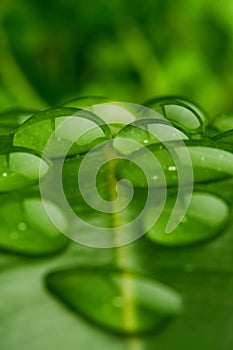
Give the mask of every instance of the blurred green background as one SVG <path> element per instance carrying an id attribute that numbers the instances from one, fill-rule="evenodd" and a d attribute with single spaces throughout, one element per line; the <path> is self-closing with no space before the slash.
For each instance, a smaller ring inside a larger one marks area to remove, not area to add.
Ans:
<path id="1" fill-rule="evenodd" d="M 190 98 L 198 103 L 212 115 L 233 110 L 232 90 L 233 92 L 233 2 L 229 0 L 190 0 L 166 1 L 146 0 L 142 1 L 106 0 L 49 0 L 45 1 L 37 0 L 1 0 L 0 7 L 0 110 L 18 106 L 39 109 L 58 104 L 77 96 L 88 95 L 101 95 L 120 100 L 140 103 L 149 98 L 166 94 L 178 94 Z"/>

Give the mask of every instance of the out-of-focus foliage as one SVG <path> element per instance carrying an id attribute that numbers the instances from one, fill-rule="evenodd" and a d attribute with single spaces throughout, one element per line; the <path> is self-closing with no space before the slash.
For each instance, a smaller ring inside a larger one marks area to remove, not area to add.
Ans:
<path id="1" fill-rule="evenodd" d="M 0 9 L 0 110 L 17 105 L 34 108 L 57 104 L 77 95 L 104 95 L 125 101 L 140 102 L 154 96 L 169 94 L 180 94 L 199 102 L 211 115 L 232 110 L 233 70 L 232 66 L 233 48 L 233 2 L 228 0 L 217 1 L 183 0 L 176 1 L 148 0 L 143 1 L 105 0 L 59 0 L 35 1 L 25 0 L 16 1 L 10 0 L 1 0 Z"/>

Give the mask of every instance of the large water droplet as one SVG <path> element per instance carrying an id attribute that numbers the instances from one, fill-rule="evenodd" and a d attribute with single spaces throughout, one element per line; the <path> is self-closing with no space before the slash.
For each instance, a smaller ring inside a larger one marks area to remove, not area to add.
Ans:
<path id="1" fill-rule="evenodd" d="M 43 152 L 46 144 L 53 133 L 53 137 L 50 141 L 49 147 L 47 150 L 48 154 L 47 155 L 52 158 L 61 157 L 67 154 L 72 155 L 85 152 L 104 140 L 111 138 L 111 132 L 108 126 L 99 118 L 92 113 L 87 111 L 81 111 L 76 108 L 69 108 L 64 107 L 56 109 L 41 112 L 35 115 L 18 128 L 14 136 L 13 145 L 16 146 L 26 147 L 41 153 Z"/>
<path id="2" fill-rule="evenodd" d="M 165 117 L 170 121 L 179 127 L 181 127 L 185 130 L 190 131 L 188 132 L 193 133 L 200 132 L 203 128 L 203 124 L 205 124 L 207 120 L 205 113 L 198 106 L 191 102 L 185 99 L 179 97 L 173 96 L 167 96 L 165 97 L 157 98 L 149 101 L 144 104 L 151 108 L 159 113 Z"/>
<path id="3" fill-rule="evenodd" d="M 120 159 L 118 163 L 117 170 L 117 177 L 120 179 L 126 179 L 135 186 L 144 188 L 151 187 L 156 187 L 173 186 L 177 184 L 178 180 L 178 176 L 175 162 L 172 155 L 163 145 L 162 148 L 158 145 L 153 145 L 148 148 L 142 148 L 126 157 L 128 159 Z M 136 164 L 144 164 L 142 169 Z M 164 174 L 166 179 L 166 184 L 164 181 Z M 155 160 L 154 162 L 150 161 L 153 159 Z"/>
<path id="4" fill-rule="evenodd" d="M 1 225 L 0 228 L 0 248 L 8 252 L 30 256 L 39 256 L 52 254 L 58 252 L 66 247 L 68 241 L 51 222 L 45 210 L 42 202 L 40 198 L 34 198 L 21 199 L 14 197 L 9 198 L 4 196 L 1 203 L 0 212 Z M 61 210 L 51 202 L 47 203 L 52 206 L 54 214 L 57 216 L 64 226 L 67 224 L 64 216 Z"/>
<path id="5" fill-rule="evenodd" d="M 221 179 L 225 177 L 233 177 L 233 154 L 227 151 L 220 149 L 212 147 L 200 146 L 188 146 L 188 150 L 192 161 L 194 174 L 194 178 L 195 182 L 203 182 L 216 180 Z"/>
<path id="6" fill-rule="evenodd" d="M 126 160 L 122 159 L 119 162 L 117 169 L 117 174 L 120 179 L 124 178 L 131 182 L 135 187 L 143 187 L 152 186 L 159 187 L 164 186 L 163 180 L 159 175 L 159 168 L 155 164 L 151 162 L 148 156 L 147 150 L 151 151 L 154 157 L 159 163 L 166 178 L 166 186 L 170 187 L 178 185 L 178 172 L 182 172 L 184 182 L 190 183 L 190 179 L 187 171 L 187 177 L 185 172 L 189 169 L 186 165 L 187 159 L 184 155 L 188 153 L 191 160 L 194 176 L 194 182 L 199 183 L 218 180 L 233 176 L 233 155 L 231 152 L 217 148 L 215 144 L 210 144 L 214 146 L 199 146 L 199 143 L 186 141 L 186 148 L 179 143 L 172 143 L 173 152 L 172 153 L 164 146 L 152 145 L 145 149 L 143 148 L 136 151 L 129 155 Z M 140 159 L 140 163 L 144 162 L 144 166 L 142 170 L 136 165 Z M 177 164 L 174 161 L 178 159 Z"/>
<path id="7" fill-rule="evenodd" d="M 25 187 L 39 180 L 39 176 L 43 177 L 48 173 L 49 167 L 45 160 L 43 160 L 35 154 L 28 153 L 19 149 L 15 149 L 17 150 L 4 154 L 0 155 L 0 192 L 6 192 L 11 191 Z"/>
<path id="8" fill-rule="evenodd" d="M 230 212 L 227 203 L 217 196 L 207 193 L 203 193 L 194 193 L 187 213 L 185 217 L 181 223 L 172 233 L 168 234 L 166 232 L 166 226 L 175 202 L 175 197 L 171 195 L 167 198 L 167 202 L 163 213 L 155 225 L 147 234 L 148 238 L 161 245 L 168 246 L 181 246 L 190 245 L 210 239 L 223 232 L 226 225 L 230 217 Z"/>
<path id="9" fill-rule="evenodd" d="M 139 149 L 143 147 L 148 146 L 152 144 L 159 144 L 163 145 L 164 143 L 174 141 L 187 140 L 188 136 L 183 132 L 177 129 L 173 126 L 169 124 L 165 121 L 163 122 L 157 119 L 152 119 L 146 120 L 140 120 L 133 123 L 124 127 L 118 134 L 114 139 L 114 143 L 113 144 L 116 150 L 125 155 L 130 154 Z"/>
<path id="10" fill-rule="evenodd" d="M 99 326 L 108 330 L 124 336 L 136 335 L 142 333 L 152 332 L 170 319 L 178 314 L 181 308 L 181 298 L 174 290 L 156 281 L 140 275 L 120 270 L 112 269 L 108 267 L 82 267 L 80 268 L 54 272 L 48 275 L 46 280 L 48 288 L 61 300 L 69 307 L 80 315 L 85 317 Z"/>

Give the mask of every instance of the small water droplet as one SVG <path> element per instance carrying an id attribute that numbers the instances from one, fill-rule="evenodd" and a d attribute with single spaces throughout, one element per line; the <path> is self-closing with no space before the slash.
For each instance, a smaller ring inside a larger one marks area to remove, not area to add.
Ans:
<path id="1" fill-rule="evenodd" d="M 18 230 L 21 231 L 25 231 L 27 228 L 27 224 L 24 222 L 20 222 L 17 227 L 18 227 Z"/>
<path id="2" fill-rule="evenodd" d="M 10 239 L 15 240 L 19 237 L 19 234 L 16 232 L 12 232 L 10 235 Z"/>
<path id="3" fill-rule="evenodd" d="M 158 175 L 157 177 L 156 175 L 152 177 L 154 179 L 152 180 L 157 180 L 158 179 Z"/>
<path id="4" fill-rule="evenodd" d="M 150 142 L 147 140 L 142 141 L 145 143 L 146 143 Z"/>
<path id="5" fill-rule="evenodd" d="M 3 177 L 7 177 L 9 175 L 5 172 L 3 172 L 2 175 Z"/>
<path id="6" fill-rule="evenodd" d="M 178 227 L 169 234 L 171 235 L 165 234 L 165 228 L 167 224 L 169 216 L 174 207 L 174 197 L 172 196 L 168 197 L 166 204 L 166 209 L 152 229 L 148 232 L 147 236 L 153 241 L 161 245 L 168 246 L 184 246 L 190 245 L 207 240 L 214 237 L 223 232 L 226 225 L 230 217 L 230 213 L 229 208 L 226 202 L 217 196 L 208 193 L 200 192 L 194 192 L 186 215 Z"/>

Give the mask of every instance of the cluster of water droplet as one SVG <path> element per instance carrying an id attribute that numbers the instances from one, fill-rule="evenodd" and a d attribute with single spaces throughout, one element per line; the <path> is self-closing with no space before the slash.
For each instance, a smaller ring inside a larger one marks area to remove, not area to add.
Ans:
<path id="1" fill-rule="evenodd" d="M 192 161 L 194 177 L 194 191 L 188 211 L 181 223 L 172 234 L 165 234 L 165 228 L 176 199 L 176 190 L 179 180 L 176 164 L 163 144 L 149 132 L 149 124 L 155 122 L 147 115 L 135 125 L 134 111 L 114 108 L 114 101 L 100 98 L 82 98 L 73 100 L 58 108 L 36 113 L 29 111 L 14 111 L 0 114 L 0 185 L 1 199 L 0 216 L 1 220 L 0 233 L 0 248 L 7 252 L 35 257 L 57 253 L 67 247 L 68 241 L 51 222 L 42 204 L 39 188 L 39 178 L 51 176 L 50 167 L 55 166 L 68 142 L 71 146 L 64 166 L 64 189 L 70 204 L 84 218 L 96 225 L 111 227 L 119 224 L 119 218 L 103 213 L 98 215 L 84 203 L 80 195 L 74 188 L 77 183 L 77 172 L 84 154 L 104 141 L 113 139 L 113 150 L 119 154 L 130 154 L 132 160 L 145 159 L 144 148 L 149 149 L 160 162 L 166 179 L 167 199 L 163 213 L 154 226 L 147 232 L 146 237 L 154 243 L 168 247 L 187 246 L 210 239 L 223 232 L 229 220 L 233 194 L 233 114 L 221 115 L 210 121 L 200 108 L 186 100 L 175 97 L 166 97 L 149 101 L 145 105 L 161 116 L 161 120 L 156 122 L 163 128 L 168 120 L 176 129 L 167 134 L 167 143 L 171 142 L 181 153 L 184 146 L 188 149 Z M 50 290 L 74 310 L 109 330 L 126 335 L 149 331 L 179 312 L 181 300 L 175 291 L 155 281 L 142 276 L 111 267 L 97 269 L 89 268 L 63 270 L 49 275 L 47 279 L 47 285 Z M 124 213 L 121 220 L 130 219 L 139 213 L 142 207 L 141 201 L 144 197 L 148 185 L 142 172 L 133 162 L 126 162 L 120 159 L 114 166 L 114 176 L 117 180 L 126 179 L 135 187 L 135 199 L 128 212 Z M 96 123 L 96 127 L 75 142 L 76 130 L 68 130 L 65 137 L 57 132 L 56 136 L 61 145 L 60 149 L 53 149 L 50 154 L 43 155 L 44 148 L 51 135 L 66 118 L 74 115 L 83 108 L 89 108 L 84 116 L 90 123 Z M 113 200 L 115 193 L 110 188 L 114 178 L 108 177 L 106 168 L 100 171 L 97 181 L 98 192 L 107 200 Z M 149 184 L 158 194 L 162 183 L 159 173 L 150 164 L 146 164 L 150 175 Z M 67 218 L 52 197 L 47 199 L 48 205 L 60 222 L 60 228 L 67 225 Z M 119 113 L 124 113 L 125 125 L 117 121 Z M 135 150 L 128 142 L 129 138 L 137 142 Z M 101 109 L 102 103 L 109 103 L 110 109 Z M 98 124 L 100 115 L 104 123 Z M 227 186 L 227 191 L 222 191 L 223 186 Z"/>

